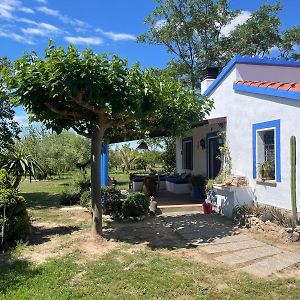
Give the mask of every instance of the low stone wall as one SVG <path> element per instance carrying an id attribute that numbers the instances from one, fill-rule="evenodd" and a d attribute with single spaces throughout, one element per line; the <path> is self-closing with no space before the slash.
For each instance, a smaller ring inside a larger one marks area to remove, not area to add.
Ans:
<path id="1" fill-rule="evenodd" d="M 300 242 L 300 227 L 299 225 L 294 228 L 286 228 L 276 224 L 270 221 L 263 221 L 257 217 L 253 216 L 249 216 L 247 220 L 248 221 L 248 225 L 250 229 L 258 232 L 271 234 L 273 238 L 278 238 L 286 242 Z"/>

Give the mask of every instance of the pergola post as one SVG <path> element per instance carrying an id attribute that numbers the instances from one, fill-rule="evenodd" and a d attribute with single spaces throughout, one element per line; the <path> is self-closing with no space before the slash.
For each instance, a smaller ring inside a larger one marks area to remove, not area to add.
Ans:
<path id="1" fill-rule="evenodd" d="M 100 183 L 102 187 L 104 187 L 108 186 L 108 163 L 109 149 L 109 145 L 107 144 L 102 144 L 101 159 L 100 163 L 101 165 L 101 181 Z"/>

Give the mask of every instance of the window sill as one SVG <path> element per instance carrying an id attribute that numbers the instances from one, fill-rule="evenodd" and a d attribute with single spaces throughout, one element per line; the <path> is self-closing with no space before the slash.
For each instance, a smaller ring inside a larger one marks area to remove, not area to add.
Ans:
<path id="1" fill-rule="evenodd" d="M 274 187 L 278 186 L 277 185 L 277 182 L 274 180 L 266 180 L 264 181 L 260 179 L 258 179 L 257 181 L 256 179 L 256 184 L 261 185 L 269 186 Z"/>

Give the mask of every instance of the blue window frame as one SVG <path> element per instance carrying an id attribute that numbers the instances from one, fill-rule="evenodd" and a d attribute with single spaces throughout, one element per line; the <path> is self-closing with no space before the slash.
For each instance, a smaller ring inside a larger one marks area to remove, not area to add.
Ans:
<path id="1" fill-rule="evenodd" d="M 275 168 L 274 173 L 276 182 L 281 182 L 281 165 L 280 142 L 280 120 L 267 121 L 266 122 L 258 123 L 252 125 L 252 144 L 253 166 L 253 179 L 257 179 L 257 168 L 258 164 L 263 162 L 267 160 L 267 157 L 274 157 L 275 162 L 274 163 Z M 258 139 L 263 132 L 268 133 L 268 136 L 264 135 L 263 139 L 265 144 L 263 152 L 263 158 L 259 157 L 258 148 Z M 272 131 L 274 134 L 274 146 L 272 149 L 272 143 L 266 140 L 272 136 Z M 273 155 L 272 153 L 273 150 Z"/>
<path id="2" fill-rule="evenodd" d="M 193 168 L 193 137 L 187 137 L 182 139 L 182 168 L 185 170 L 192 170 Z"/>

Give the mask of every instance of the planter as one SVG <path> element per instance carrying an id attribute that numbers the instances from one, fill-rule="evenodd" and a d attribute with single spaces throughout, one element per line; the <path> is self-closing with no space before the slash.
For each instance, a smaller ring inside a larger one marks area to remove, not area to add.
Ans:
<path id="1" fill-rule="evenodd" d="M 211 203 L 203 203 L 203 208 L 204 214 L 211 214 L 212 212 L 212 207 Z"/>
<path id="2" fill-rule="evenodd" d="M 193 198 L 199 200 L 203 200 L 199 202 L 203 203 L 202 202 L 204 201 L 205 197 L 204 192 L 203 194 L 203 189 L 199 187 L 192 187 L 192 196 Z"/>

